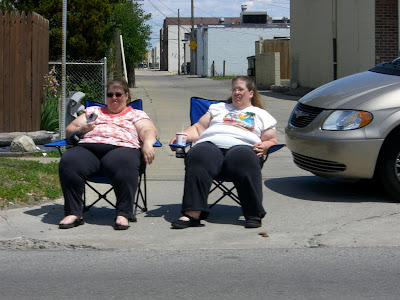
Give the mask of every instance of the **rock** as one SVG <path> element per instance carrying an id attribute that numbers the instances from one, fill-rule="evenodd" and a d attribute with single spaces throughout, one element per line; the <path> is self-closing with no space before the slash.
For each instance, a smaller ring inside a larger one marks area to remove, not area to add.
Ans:
<path id="1" fill-rule="evenodd" d="M 36 146 L 33 140 L 29 136 L 23 135 L 18 137 L 17 137 L 11 142 L 10 149 L 11 152 L 33 152 L 37 151 Z"/>

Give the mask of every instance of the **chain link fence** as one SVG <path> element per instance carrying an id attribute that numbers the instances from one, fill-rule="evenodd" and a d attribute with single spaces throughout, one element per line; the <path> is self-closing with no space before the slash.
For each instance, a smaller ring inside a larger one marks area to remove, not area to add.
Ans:
<path id="1" fill-rule="evenodd" d="M 70 97 L 71 92 L 75 92 L 79 91 L 85 93 L 85 99 L 103 103 L 107 102 L 106 101 L 107 68 L 107 59 L 105 58 L 99 61 L 70 61 L 66 62 L 66 97 Z M 56 73 L 55 75 L 58 82 L 61 83 L 61 74 L 62 62 L 49 62 L 49 70 L 55 68 Z"/>

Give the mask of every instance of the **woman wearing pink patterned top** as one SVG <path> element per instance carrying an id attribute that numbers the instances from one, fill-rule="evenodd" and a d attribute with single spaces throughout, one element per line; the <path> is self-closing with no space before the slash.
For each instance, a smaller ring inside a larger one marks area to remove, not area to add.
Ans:
<path id="1" fill-rule="evenodd" d="M 146 164 L 151 164 L 154 158 L 154 151 L 153 146 L 156 141 L 156 129 L 152 121 L 145 112 L 134 109 L 126 105 L 131 101 L 128 83 L 123 79 L 115 79 L 107 84 L 107 107 L 90 107 L 81 115 L 68 125 L 66 129 L 67 139 L 77 135 L 82 137 L 74 147 L 67 150 L 63 155 L 60 162 L 59 173 L 61 185 L 63 191 L 65 204 L 64 208 L 65 216 L 59 223 L 59 229 L 69 229 L 84 224 L 82 196 L 86 179 L 95 175 L 107 176 L 111 181 L 117 198 L 116 211 L 115 230 L 129 229 L 129 222 L 133 217 L 133 203 L 138 184 L 139 171 L 142 158 Z M 89 117 L 95 113 L 97 117 L 93 122 Z"/>

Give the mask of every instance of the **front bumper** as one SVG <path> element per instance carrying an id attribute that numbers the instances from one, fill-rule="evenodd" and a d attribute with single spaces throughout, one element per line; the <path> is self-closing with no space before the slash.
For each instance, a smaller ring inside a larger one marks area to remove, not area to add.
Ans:
<path id="1" fill-rule="evenodd" d="M 302 169 L 309 171 L 319 176 L 328 177 L 359 178 L 372 178 L 374 174 L 376 164 L 383 141 L 383 139 L 360 139 L 360 133 L 358 130 L 345 132 L 319 131 L 317 135 L 315 133 L 304 133 L 297 129 L 288 126 L 285 131 L 286 144 L 292 153 L 295 164 Z M 354 140 L 350 135 L 355 134 Z"/>

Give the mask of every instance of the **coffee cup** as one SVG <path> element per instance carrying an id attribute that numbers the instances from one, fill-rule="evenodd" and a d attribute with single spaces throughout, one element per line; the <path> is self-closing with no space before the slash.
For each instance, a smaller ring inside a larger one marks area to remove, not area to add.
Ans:
<path id="1" fill-rule="evenodd" d="M 178 132 L 180 133 L 176 133 L 176 140 L 175 144 L 182 146 L 186 146 L 187 138 L 187 134 L 183 132 Z"/>

